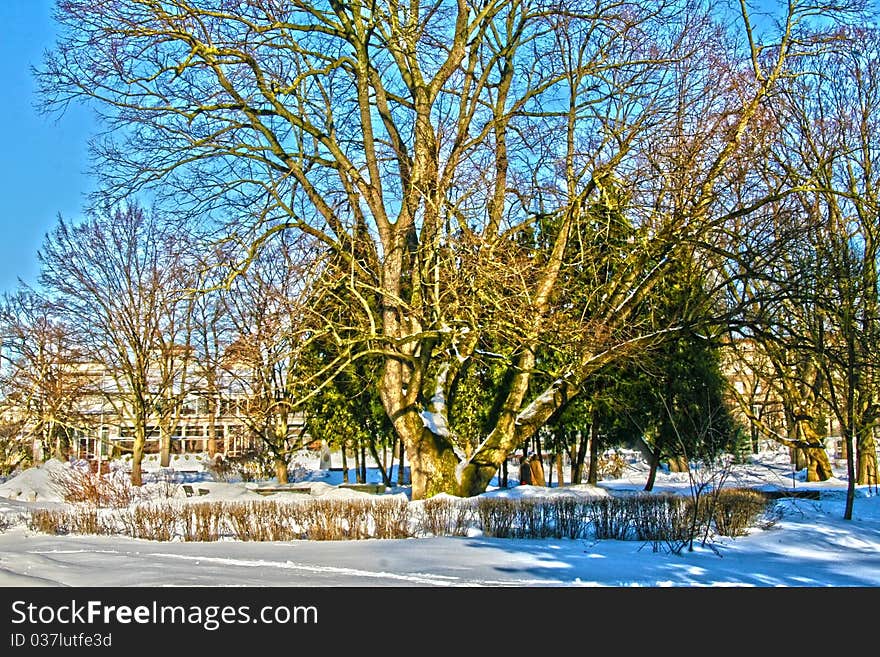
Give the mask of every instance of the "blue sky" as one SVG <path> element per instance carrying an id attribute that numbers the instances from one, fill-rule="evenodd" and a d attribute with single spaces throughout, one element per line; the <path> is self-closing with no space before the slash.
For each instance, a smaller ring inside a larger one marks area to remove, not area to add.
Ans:
<path id="1" fill-rule="evenodd" d="M 0 0 L 0 79 L 3 93 L 0 102 L 0 143 L 3 147 L 0 162 L 0 293 L 15 290 L 19 278 L 28 283 L 35 283 L 39 268 L 36 255 L 46 234 L 55 224 L 59 215 L 71 220 L 80 217 L 86 193 L 94 187 L 87 173 L 88 163 L 87 141 L 96 128 L 90 110 L 73 106 L 63 117 L 41 116 L 36 109 L 36 84 L 30 67 L 40 65 L 43 53 L 53 45 L 55 26 L 51 18 L 53 0 Z"/>

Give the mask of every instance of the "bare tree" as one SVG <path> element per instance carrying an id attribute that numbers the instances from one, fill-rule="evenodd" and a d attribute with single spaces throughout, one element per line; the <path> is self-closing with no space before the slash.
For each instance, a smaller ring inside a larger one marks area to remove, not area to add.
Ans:
<path id="1" fill-rule="evenodd" d="M 849 485 L 845 518 L 851 518 L 855 482 L 877 485 L 877 446 L 873 431 L 880 417 L 880 400 L 877 395 L 880 354 L 876 349 L 880 331 L 878 273 L 880 250 L 877 219 L 879 209 L 876 134 L 880 112 L 880 76 L 876 73 L 880 57 L 880 34 L 874 29 L 862 27 L 840 33 L 834 47 L 824 52 L 816 65 L 786 86 L 786 102 L 781 108 L 789 128 L 786 138 L 789 176 L 807 181 L 810 188 L 798 196 L 805 221 L 810 258 L 807 268 L 814 280 L 807 289 L 818 315 L 805 339 L 824 380 L 823 397 L 840 428 L 846 451 Z"/>
<path id="2" fill-rule="evenodd" d="M 41 460 L 47 451 L 56 458 L 66 460 L 71 454 L 71 442 L 78 432 L 89 429 L 88 398 L 93 393 L 94 378 L 74 340 L 71 332 L 48 302 L 35 292 L 22 288 L 12 294 L 5 294 L 0 304 L 0 383 L 3 410 L 19 424 L 18 435 L 31 438 L 34 461 Z"/>
<path id="3" fill-rule="evenodd" d="M 225 275 L 218 269 L 215 257 L 202 254 L 198 266 L 193 301 L 192 337 L 193 367 L 190 374 L 194 388 L 200 389 L 208 408 L 207 447 L 208 455 L 213 458 L 218 453 L 218 435 L 216 419 L 221 413 L 221 406 L 230 404 L 228 392 L 224 387 L 224 362 L 233 338 L 233 327 L 227 316 L 225 302 L 220 292 Z"/>
<path id="4" fill-rule="evenodd" d="M 166 440 L 165 455 L 171 428 L 169 424 L 186 393 L 185 365 L 188 358 L 188 290 L 192 289 L 186 265 L 186 241 L 179 231 L 164 226 L 159 215 L 133 204 L 105 214 L 96 214 L 79 224 L 71 225 L 62 220 L 48 236 L 39 254 L 42 265 L 40 281 L 50 294 L 55 312 L 67 321 L 84 356 L 101 368 L 114 382 L 114 391 L 106 397 L 122 422 L 133 427 L 131 482 L 135 485 L 142 485 L 141 466 L 149 426 L 158 423 Z"/>
<path id="5" fill-rule="evenodd" d="M 308 347 L 315 330 L 308 305 L 312 298 L 310 269 L 316 265 L 312 250 L 303 244 L 292 244 L 283 237 L 263 249 L 246 272 L 236 277 L 229 288 L 222 293 L 223 312 L 229 324 L 229 346 L 225 349 L 221 363 L 225 391 L 237 400 L 241 421 L 272 455 L 278 483 L 287 483 L 289 458 L 294 451 L 303 447 L 304 429 L 300 415 L 302 398 L 316 390 L 309 390 L 301 354 Z M 328 379 L 319 376 L 317 386 Z"/>

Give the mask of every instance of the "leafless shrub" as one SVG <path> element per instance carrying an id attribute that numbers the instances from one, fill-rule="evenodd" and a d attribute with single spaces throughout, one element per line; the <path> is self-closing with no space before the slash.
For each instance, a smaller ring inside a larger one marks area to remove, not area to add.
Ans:
<path id="1" fill-rule="evenodd" d="M 326 500 L 315 500 L 315 501 L 303 504 L 302 512 L 303 526 L 305 537 L 309 540 L 339 540 L 347 538 L 345 528 L 341 520 L 338 516 L 338 502 Z"/>
<path id="2" fill-rule="evenodd" d="M 517 501 L 503 498 L 479 498 L 476 505 L 476 513 L 479 520 L 479 526 L 485 535 L 501 538 L 514 538 L 514 524 L 517 507 Z"/>
<path id="3" fill-rule="evenodd" d="M 184 505 L 181 519 L 183 541 L 191 541 L 212 542 L 220 539 L 224 523 L 224 506 L 218 502 L 204 502 Z"/>
<path id="4" fill-rule="evenodd" d="M 639 500 L 635 497 L 608 497 L 591 501 L 588 507 L 593 532 L 596 539 L 629 540 L 633 534 L 632 524 L 632 518 L 636 513 Z"/>
<path id="5" fill-rule="evenodd" d="M 677 554 L 688 545 L 693 531 L 703 532 L 705 523 L 711 523 L 719 534 L 735 537 L 768 516 L 769 501 L 760 493 L 744 489 L 730 489 L 713 494 L 714 503 L 709 504 L 709 496 L 703 496 L 697 509 L 689 496 L 643 494 L 587 500 L 565 497 L 542 500 L 530 499 L 484 498 L 470 499 L 434 498 L 424 501 L 419 518 L 414 522 L 411 505 L 402 498 L 325 500 L 315 499 L 284 503 L 270 499 L 244 502 L 197 502 L 185 505 L 163 502 L 142 503 L 126 509 L 98 509 L 93 503 L 83 503 L 64 510 L 32 510 L 27 524 L 32 530 L 53 534 L 122 534 L 150 540 L 216 541 L 225 536 L 244 541 L 339 540 L 406 538 L 418 533 L 439 536 L 464 536 L 475 522 L 485 535 L 501 538 L 585 538 L 650 541 L 655 551 L 662 548 Z"/>
<path id="6" fill-rule="evenodd" d="M 129 506 L 135 499 L 133 488 L 128 479 L 122 473 L 111 473 L 106 476 L 83 469 L 73 468 L 64 468 L 53 471 L 50 476 L 50 482 L 52 486 L 65 501 L 73 503 L 86 503 L 99 508 L 111 507 L 120 508 Z"/>
<path id="7" fill-rule="evenodd" d="M 405 499 L 397 498 L 377 498 L 371 502 L 371 511 L 373 527 L 372 537 L 379 539 L 390 539 L 409 538 L 412 534 L 410 527 L 409 504 Z"/>
<path id="8" fill-rule="evenodd" d="M 44 509 L 36 509 L 31 512 L 28 524 L 29 529 L 46 534 L 65 534 L 69 533 L 67 513 L 63 511 Z"/>
<path id="9" fill-rule="evenodd" d="M 553 538 L 569 538 L 574 539 L 584 537 L 587 532 L 589 515 L 585 501 L 570 497 L 558 497 L 548 504 L 553 517 Z"/>
<path id="10" fill-rule="evenodd" d="M 205 464 L 205 470 L 212 476 L 213 480 L 223 482 L 229 482 L 241 477 L 233 461 L 229 459 L 225 458 L 218 454 L 216 457 Z"/>
<path id="11" fill-rule="evenodd" d="M 135 498 L 140 500 L 155 499 L 171 499 L 177 497 L 180 489 L 180 485 L 178 481 L 179 477 L 173 474 L 169 475 L 165 474 L 155 481 L 148 484 L 139 489 L 135 489 L 134 494 Z"/>
<path id="12" fill-rule="evenodd" d="M 31 512 L 28 524 L 30 529 L 44 533 L 60 535 L 65 534 L 76 534 L 91 535 L 108 533 L 107 527 L 100 517 L 97 509 L 90 505 L 78 505 L 70 509 L 55 510 L 43 509 L 37 509 Z"/>
<path id="13" fill-rule="evenodd" d="M 328 515 L 336 516 L 336 525 L 343 539 L 359 540 L 371 537 L 371 519 L 372 503 L 358 499 L 356 500 L 335 500 L 329 503 Z"/>
<path id="14" fill-rule="evenodd" d="M 167 504 L 155 504 L 149 503 L 134 506 L 126 510 L 121 517 L 128 534 L 134 538 L 161 541 L 170 541 L 177 535 L 175 530 L 180 511 Z"/>
<path id="15" fill-rule="evenodd" d="M 104 527 L 100 519 L 98 509 L 92 506 L 79 507 L 72 515 L 71 522 L 71 532 L 77 534 L 90 535 L 101 534 L 105 533 Z"/>
<path id="16" fill-rule="evenodd" d="M 226 457 L 218 456 L 206 465 L 206 470 L 218 481 L 233 481 L 238 480 L 246 482 L 269 479 L 275 476 L 274 458 L 267 450 L 249 450 L 235 457 Z"/>
<path id="17" fill-rule="evenodd" d="M 474 521 L 474 504 L 472 500 L 443 497 L 433 497 L 424 501 L 421 508 L 422 512 L 418 524 L 418 531 L 423 534 L 438 536 L 465 536 Z"/>
<path id="18" fill-rule="evenodd" d="M 295 529 L 295 513 L 297 504 L 281 504 L 275 501 L 254 501 L 252 502 L 237 502 L 224 505 L 225 515 L 229 523 L 234 539 L 245 541 L 286 541 L 301 538 L 301 533 Z"/>
<path id="19" fill-rule="evenodd" d="M 677 554 L 688 541 L 690 534 L 693 502 L 688 498 L 672 494 L 641 494 L 636 497 L 637 502 L 630 507 L 632 533 L 635 540 L 647 541 L 651 543 L 655 552 L 663 549 Z"/>
<path id="20" fill-rule="evenodd" d="M 546 538 L 554 535 L 554 508 L 552 502 L 547 500 L 540 500 L 522 499 L 515 507 L 515 518 L 512 530 L 512 536 L 519 538 Z"/>
<path id="21" fill-rule="evenodd" d="M 770 503 L 766 496 L 757 491 L 741 488 L 727 488 L 719 491 L 712 512 L 712 522 L 719 535 L 732 537 L 746 535 L 748 527 L 757 525 L 759 520 L 768 510 Z"/>

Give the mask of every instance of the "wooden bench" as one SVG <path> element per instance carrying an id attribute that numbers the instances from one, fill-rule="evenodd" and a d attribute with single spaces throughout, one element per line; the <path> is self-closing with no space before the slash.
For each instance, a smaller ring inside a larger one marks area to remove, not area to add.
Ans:
<path id="1" fill-rule="evenodd" d="M 385 485 L 382 483 L 341 483 L 338 487 L 364 492 L 377 494 L 385 491 Z"/>

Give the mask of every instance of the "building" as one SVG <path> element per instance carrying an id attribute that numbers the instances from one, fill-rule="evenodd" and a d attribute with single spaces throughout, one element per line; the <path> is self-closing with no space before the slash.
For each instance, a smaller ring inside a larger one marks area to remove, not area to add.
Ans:
<path id="1" fill-rule="evenodd" d="M 15 427 L 19 439 L 33 447 L 35 460 L 44 460 L 46 450 L 52 450 L 52 436 L 66 440 L 69 458 L 93 461 L 102 461 L 130 452 L 134 446 L 135 426 L 123 383 L 98 364 L 68 363 L 65 367 L 66 380 L 77 382 L 81 389 L 64 411 L 65 421 L 54 425 L 35 419 L 39 414 L 25 408 L 13 398 L 7 397 L 0 408 L 0 419 L 6 426 Z M 179 391 L 165 396 L 168 400 L 164 417 L 158 413 L 147 419 L 145 453 L 159 453 L 161 425 L 169 431 L 171 454 L 181 454 L 209 452 L 212 435 L 216 453 L 231 457 L 259 448 L 262 442 L 257 430 L 259 410 L 252 406 L 255 395 L 248 389 L 246 372 L 227 370 L 214 388 L 218 392 L 210 393 L 204 383 L 208 378 L 196 371 L 189 374 L 185 385 L 172 386 Z M 288 419 L 288 436 L 303 437 L 305 420 L 302 413 L 294 413 Z M 159 396 L 154 388 L 153 401 Z"/>

